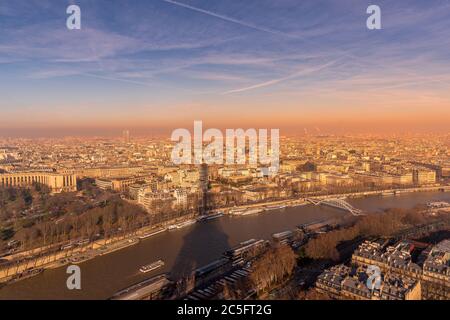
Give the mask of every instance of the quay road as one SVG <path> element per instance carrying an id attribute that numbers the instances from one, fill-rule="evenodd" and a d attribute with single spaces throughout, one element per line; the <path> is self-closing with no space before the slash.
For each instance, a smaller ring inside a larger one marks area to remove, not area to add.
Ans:
<path id="1" fill-rule="evenodd" d="M 137 235 L 151 231 L 152 227 L 144 227 L 142 230 L 123 236 L 106 240 L 99 240 L 93 243 L 79 246 L 72 246 L 72 248 L 65 250 L 59 250 L 60 245 L 52 246 L 55 248 L 39 248 L 29 251 L 19 253 L 4 257 L 1 259 L 12 261 L 19 261 L 16 263 L 3 265 L 0 269 L 0 283 L 12 279 L 25 272 L 34 269 L 48 269 L 61 267 L 70 263 L 80 263 L 94 258 L 97 256 L 107 254 L 138 243 Z M 344 198 L 359 198 L 380 195 L 386 193 L 403 194 L 415 192 L 434 191 L 450 191 L 450 186 L 434 186 L 430 187 L 403 189 L 395 189 L 371 191 L 359 192 L 343 194 L 324 195 L 316 196 L 312 195 L 308 197 L 308 200 L 314 199 L 318 201 L 323 201 L 327 199 Z M 260 203 L 229 208 L 216 209 L 215 211 L 223 211 L 226 215 L 231 210 L 241 209 L 260 208 L 275 205 L 284 205 L 288 207 L 293 207 L 307 205 L 308 203 L 306 198 L 298 198 Z M 356 205 L 355 209 L 360 209 Z"/>
<path id="2" fill-rule="evenodd" d="M 349 193 L 333 194 L 326 195 L 306 194 L 302 197 L 282 200 L 277 200 L 253 204 L 243 205 L 239 206 L 218 208 L 213 211 L 221 211 L 227 214 L 231 210 L 243 210 L 253 208 L 263 208 L 267 206 L 277 205 L 296 206 L 304 205 L 308 204 L 307 199 L 321 200 L 347 198 L 357 198 L 387 194 L 392 194 L 396 195 L 417 192 L 435 192 L 437 191 L 450 192 L 450 186 L 436 185 L 436 186 L 390 189 L 370 191 L 353 192 Z"/>
<path id="3" fill-rule="evenodd" d="M 67 290 L 66 281 L 68 276 L 65 268 L 48 269 L 37 276 L 8 285 L 0 289 L 0 299 L 107 299 L 119 290 L 164 272 L 170 273 L 175 278 L 198 267 L 203 266 L 221 257 L 222 253 L 241 242 L 251 239 L 270 239 L 273 233 L 294 229 L 298 225 L 317 221 L 342 217 L 342 211 L 327 207 L 306 205 L 267 211 L 257 215 L 237 216 L 226 215 L 217 219 L 196 223 L 181 229 L 164 232 L 141 241 L 124 249 L 100 256 L 80 264 L 82 275 L 82 290 Z M 412 208 L 419 204 L 437 201 L 450 202 L 450 192 L 434 192 L 401 193 L 395 196 L 371 196 L 346 199 L 353 206 L 370 214 L 384 211 L 389 208 Z M 165 262 L 164 267 L 146 274 L 139 273 L 139 268 L 160 259 Z"/>
<path id="4" fill-rule="evenodd" d="M 79 263 L 93 258 L 97 256 L 113 252 L 137 243 L 137 235 L 152 231 L 152 227 L 144 227 L 142 230 L 123 236 L 106 240 L 99 240 L 93 243 L 77 246 L 73 246 L 69 249 L 60 251 L 58 248 L 65 244 L 54 245 L 53 247 L 38 248 L 25 252 L 21 252 L 8 256 L 2 257 L 3 260 L 14 261 L 19 262 L 0 267 L 0 283 L 8 280 L 26 271 L 41 268 L 45 269 L 61 267 L 70 263 Z M 312 200 L 323 201 L 327 199 L 344 198 L 357 198 L 380 195 L 385 193 L 394 194 L 402 194 L 414 192 L 435 191 L 450 191 L 450 186 L 434 186 L 428 187 L 402 189 L 393 189 L 328 195 L 311 195 L 307 198 L 303 198 L 282 200 L 232 207 L 217 209 L 214 211 L 222 211 L 226 214 L 233 210 L 239 209 L 262 208 L 275 205 L 284 205 L 288 207 L 302 206 L 308 204 L 308 200 Z M 159 228 L 163 226 L 157 226 L 154 228 Z M 356 206 L 355 209 L 361 209 Z"/>

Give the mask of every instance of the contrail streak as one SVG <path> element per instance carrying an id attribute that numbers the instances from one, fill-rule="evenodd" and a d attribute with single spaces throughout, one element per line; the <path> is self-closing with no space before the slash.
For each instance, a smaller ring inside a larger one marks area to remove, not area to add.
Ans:
<path id="1" fill-rule="evenodd" d="M 295 36 L 275 30 L 263 27 L 258 26 L 244 21 L 235 19 L 224 15 L 219 14 L 206 10 L 186 4 L 182 3 L 172 0 L 162 0 L 162 1 L 182 7 L 201 13 L 218 18 L 222 20 L 230 22 L 249 28 L 259 31 L 268 33 L 276 35 L 280 35 L 285 37 L 296 38 Z"/>
<path id="2" fill-rule="evenodd" d="M 302 70 L 296 72 L 287 76 L 281 78 L 275 79 L 261 83 L 246 87 L 232 90 L 224 92 L 223 94 L 229 94 L 243 92 L 251 90 L 269 86 L 272 85 L 288 80 L 295 78 L 302 75 L 311 74 L 311 73 L 319 71 L 328 67 L 332 65 L 340 59 L 336 59 L 338 60 L 335 60 L 320 66 Z"/>
<path id="3" fill-rule="evenodd" d="M 162 0 L 162 1 L 181 7 L 220 19 L 226 21 L 240 25 L 258 31 L 303 41 L 307 44 L 317 46 L 315 42 L 300 35 L 295 35 L 259 26 L 240 20 L 223 15 L 215 13 L 211 11 L 203 9 L 186 4 L 182 3 L 172 0 Z M 299 73 L 279 79 L 275 79 L 270 81 L 245 88 L 228 91 L 222 94 L 236 93 L 254 89 L 267 86 L 281 82 L 295 77 L 304 73 L 300 72 Z M 336 48 L 338 52 L 342 56 L 338 59 L 345 57 L 351 60 L 359 61 L 365 64 L 373 64 L 373 61 L 369 61 L 363 58 L 346 51 Z M 405 75 L 412 76 L 417 76 L 417 74 L 407 72 Z M 448 81 L 439 80 L 436 82 L 441 82 L 448 85 Z"/>
<path id="4" fill-rule="evenodd" d="M 137 81 L 120 78 L 113 77 L 107 76 L 102 76 L 89 73 L 81 73 L 78 75 L 89 77 L 106 80 L 123 82 L 133 84 L 150 87 L 152 86 L 148 83 Z"/>

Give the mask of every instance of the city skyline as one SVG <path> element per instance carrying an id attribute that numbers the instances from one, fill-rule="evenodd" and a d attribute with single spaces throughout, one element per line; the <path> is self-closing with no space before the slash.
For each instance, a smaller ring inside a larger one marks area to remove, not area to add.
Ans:
<path id="1" fill-rule="evenodd" d="M 161 0 L 141 1 L 87 0 L 2 0 L 0 8 L 0 300 L 140 300 L 153 313 L 195 318 L 270 316 L 301 313 L 308 300 L 400 301 L 407 300 L 450 300 L 450 0 L 242 0 Z M 296 301 L 291 310 L 280 303 L 287 300 Z M 124 315 L 133 316 L 130 307 Z"/>
<path id="2" fill-rule="evenodd" d="M 139 134 L 155 133 L 166 134 L 178 127 L 191 128 L 193 120 L 201 120 L 209 127 L 280 128 L 282 133 L 303 133 L 306 127 L 308 131 L 335 132 L 448 132 L 450 71 L 448 1 L 434 0 L 432 5 L 418 1 L 398 2 L 378 1 L 382 14 L 382 30 L 367 30 L 366 25 L 368 1 L 349 1 L 337 4 L 331 1 L 300 1 L 226 3 L 219 1 L 166 1 L 162 0 L 128 5 L 103 1 L 70 1 L 81 8 L 82 30 L 68 30 L 65 25 L 67 4 L 51 1 L 3 2 L 0 6 L 0 93 L 2 97 L 0 104 L 0 136 L 119 135 L 124 128 Z"/>

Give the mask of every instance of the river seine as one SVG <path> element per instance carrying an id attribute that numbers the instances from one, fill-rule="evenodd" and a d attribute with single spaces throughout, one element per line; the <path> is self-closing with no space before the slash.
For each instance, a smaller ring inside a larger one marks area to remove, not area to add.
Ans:
<path id="1" fill-rule="evenodd" d="M 320 206 L 308 205 L 264 212 L 258 215 L 235 217 L 226 216 L 213 220 L 197 223 L 179 230 L 167 231 L 144 240 L 138 244 L 94 259 L 80 264 L 81 272 L 81 290 L 68 290 L 66 286 L 67 275 L 65 267 L 57 269 L 46 270 L 40 275 L 3 287 L 0 291 L 0 299 L 107 299 L 119 290 L 146 279 L 162 272 L 170 272 L 174 275 L 184 274 L 188 270 L 205 265 L 210 262 L 219 258 L 224 251 L 241 242 L 252 238 L 259 239 L 269 239 L 273 233 L 294 229 L 297 225 L 341 216 L 347 213 L 336 209 Z M 389 208 L 409 208 L 432 201 L 445 201 L 450 202 L 450 192 L 418 192 L 387 197 L 375 196 L 347 200 L 355 207 L 369 213 L 377 213 Z M 163 268 L 144 274 L 139 272 L 140 267 L 160 259 L 166 263 Z"/>

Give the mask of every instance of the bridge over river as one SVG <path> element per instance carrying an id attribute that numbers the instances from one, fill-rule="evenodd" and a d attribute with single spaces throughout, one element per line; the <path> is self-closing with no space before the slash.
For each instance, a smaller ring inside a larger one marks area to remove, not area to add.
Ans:
<path id="1" fill-rule="evenodd" d="M 353 215 L 356 216 L 365 215 L 362 210 L 358 209 L 354 207 L 345 200 L 345 198 L 326 198 L 322 199 L 310 198 L 305 199 L 305 200 L 315 205 L 324 205 L 335 208 L 343 210 L 349 212 Z"/>

